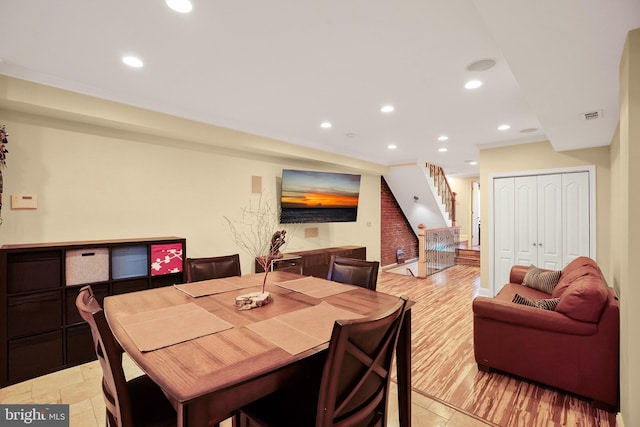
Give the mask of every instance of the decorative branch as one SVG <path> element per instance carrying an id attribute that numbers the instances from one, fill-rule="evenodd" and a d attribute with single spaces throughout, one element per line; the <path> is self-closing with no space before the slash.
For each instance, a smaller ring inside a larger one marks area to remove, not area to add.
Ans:
<path id="1" fill-rule="evenodd" d="M 241 208 L 241 217 L 237 220 L 232 220 L 224 215 L 228 225 L 234 241 L 239 248 L 252 257 L 256 259 L 265 272 L 262 287 L 262 294 L 265 289 L 267 276 L 273 260 L 281 257 L 280 251 L 285 245 L 286 230 L 278 231 L 279 221 L 278 211 L 271 206 L 268 202 L 264 201 L 261 194 L 256 204 L 250 201 L 249 206 Z"/>

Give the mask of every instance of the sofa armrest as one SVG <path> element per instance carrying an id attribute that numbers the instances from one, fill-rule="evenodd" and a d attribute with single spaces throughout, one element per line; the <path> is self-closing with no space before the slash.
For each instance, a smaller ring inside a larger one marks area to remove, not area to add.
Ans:
<path id="1" fill-rule="evenodd" d="M 522 284 L 525 276 L 529 268 L 528 266 L 518 265 L 513 265 L 510 271 L 510 283 L 518 284 Z"/>
<path id="2" fill-rule="evenodd" d="M 489 319 L 496 321 L 534 329 L 545 330 L 556 333 L 587 336 L 596 334 L 598 329 L 597 324 L 579 321 L 572 319 L 565 315 L 557 312 L 518 304 L 493 298 L 478 296 L 473 300 L 473 307 L 474 317 Z"/>

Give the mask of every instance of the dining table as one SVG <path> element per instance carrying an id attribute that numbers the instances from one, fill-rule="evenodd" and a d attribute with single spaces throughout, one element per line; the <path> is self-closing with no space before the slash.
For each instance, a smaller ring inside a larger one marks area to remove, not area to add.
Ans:
<path id="1" fill-rule="evenodd" d="M 318 361 L 327 350 L 334 322 L 339 319 L 377 316 L 388 311 L 396 305 L 399 297 L 358 287 L 289 272 L 275 271 L 268 273 L 266 289 L 272 297 L 272 303 L 248 310 L 239 310 L 234 303 L 237 296 L 253 292 L 260 292 L 265 273 L 249 274 L 235 277 L 161 287 L 105 297 L 102 303 L 106 318 L 115 338 L 133 362 L 161 388 L 177 410 L 177 426 L 206 426 L 221 422 L 243 406 L 304 378 L 310 369 L 322 369 Z M 411 426 L 411 305 L 410 301 L 399 335 L 396 351 L 396 374 L 400 426 Z"/>

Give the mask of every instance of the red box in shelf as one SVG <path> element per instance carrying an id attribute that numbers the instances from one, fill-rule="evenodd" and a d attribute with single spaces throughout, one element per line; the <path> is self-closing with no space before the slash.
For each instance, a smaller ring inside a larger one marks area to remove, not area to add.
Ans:
<path id="1" fill-rule="evenodd" d="M 182 272 L 183 270 L 183 248 L 181 243 L 172 243 L 170 244 L 161 244 L 151 245 L 151 275 L 154 276 Z"/>

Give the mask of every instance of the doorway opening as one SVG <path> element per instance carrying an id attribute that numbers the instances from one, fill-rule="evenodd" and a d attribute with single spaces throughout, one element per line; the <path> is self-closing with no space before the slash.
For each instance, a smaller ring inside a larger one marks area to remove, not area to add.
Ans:
<path id="1" fill-rule="evenodd" d="M 479 248 L 481 241 L 481 230 L 480 207 L 480 181 L 472 181 L 471 202 L 471 248 Z"/>

